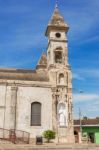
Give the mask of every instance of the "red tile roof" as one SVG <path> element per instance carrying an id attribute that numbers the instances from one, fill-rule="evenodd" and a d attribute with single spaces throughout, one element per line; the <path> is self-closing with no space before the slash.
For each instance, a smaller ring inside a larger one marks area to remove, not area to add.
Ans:
<path id="1" fill-rule="evenodd" d="M 81 119 L 81 124 L 84 125 L 99 125 L 99 119 L 83 119 L 82 121 Z M 75 125 L 80 125 L 80 121 L 78 120 L 74 120 L 74 125 L 77 126 Z"/>

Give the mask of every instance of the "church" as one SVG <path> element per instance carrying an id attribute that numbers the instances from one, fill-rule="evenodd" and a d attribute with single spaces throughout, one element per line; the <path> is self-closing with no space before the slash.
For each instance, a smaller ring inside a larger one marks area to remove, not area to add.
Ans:
<path id="1" fill-rule="evenodd" d="M 0 129 L 6 129 L 10 131 L 18 131 L 16 130 L 24 131 L 30 133 L 30 141 L 33 141 L 37 136 L 41 136 L 44 131 L 49 129 L 55 131 L 56 135 L 55 142 L 66 143 L 73 143 L 74 141 L 73 121 L 72 108 L 72 77 L 71 68 L 68 61 L 68 43 L 67 34 L 69 27 L 60 13 L 57 4 L 52 16 L 46 28 L 45 35 L 48 39 L 48 41 L 46 53 L 42 53 L 41 57 L 35 69 L 36 70 L 12 69 L 3 69 L 5 68 L 0 69 Z"/>

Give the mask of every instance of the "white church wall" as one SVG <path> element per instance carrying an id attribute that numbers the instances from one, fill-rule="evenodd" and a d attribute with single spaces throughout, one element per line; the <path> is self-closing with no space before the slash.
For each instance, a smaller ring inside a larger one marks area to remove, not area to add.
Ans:
<path id="1" fill-rule="evenodd" d="M 6 87 L 2 85 L 0 87 L 0 128 L 3 128 L 4 126 L 4 120 L 5 106 L 5 93 Z"/>
<path id="2" fill-rule="evenodd" d="M 6 97 L 5 102 L 6 100 L 5 104 L 6 106 L 5 113 L 5 119 L 4 128 L 6 129 L 10 129 L 11 117 L 11 86 L 7 86 L 6 88 L 5 95 L 5 99 Z"/>
<path id="3" fill-rule="evenodd" d="M 10 90 L 11 92 L 10 88 L 12 87 L 5 85 L 0 85 L 0 128 L 2 128 L 9 129 L 10 127 L 10 111 L 11 113 L 10 109 L 11 110 L 10 106 L 11 100 L 11 94 Z"/>
<path id="4" fill-rule="evenodd" d="M 19 130 L 23 130 L 27 131 L 31 133 L 31 137 L 35 137 L 37 135 L 41 135 L 43 131 L 48 129 L 52 129 L 52 97 L 51 90 L 50 88 L 36 87 L 18 87 L 17 100 L 17 121 L 16 119 L 17 129 Z M 42 105 L 41 123 L 41 126 L 31 126 L 31 103 L 33 103 L 34 102 L 40 102 Z"/>
<path id="5" fill-rule="evenodd" d="M 66 40 L 66 35 L 64 31 L 63 32 L 61 31 L 62 32 L 56 31 L 50 31 L 49 39 L 50 38 L 52 39 L 56 38 L 55 34 L 57 33 L 61 33 L 61 38 L 59 39 L 63 38 L 62 39 Z M 66 44 L 66 43 L 65 42 L 65 44 Z"/>

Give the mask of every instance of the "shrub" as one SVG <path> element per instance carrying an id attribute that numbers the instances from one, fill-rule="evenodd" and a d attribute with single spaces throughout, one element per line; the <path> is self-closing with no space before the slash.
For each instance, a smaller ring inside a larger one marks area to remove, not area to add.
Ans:
<path id="1" fill-rule="evenodd" d="M 45 138 L 46 138 L 48 143 L 49 143 L 51 139 L 55 139 L 55 132 L 51 130 L 47 130 L 43 132 L 44 139 Z"/>

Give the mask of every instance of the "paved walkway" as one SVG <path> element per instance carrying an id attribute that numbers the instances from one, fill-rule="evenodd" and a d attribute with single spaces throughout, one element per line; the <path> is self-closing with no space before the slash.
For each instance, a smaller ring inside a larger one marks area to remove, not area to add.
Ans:
<path id="1" fill-rule="evenodd" d="M 53 144 L 39 145 L 21 145 L 7 144 L 0 144 L 0 150 L 99 150 L 99 145 L 97 144 Z"/>

